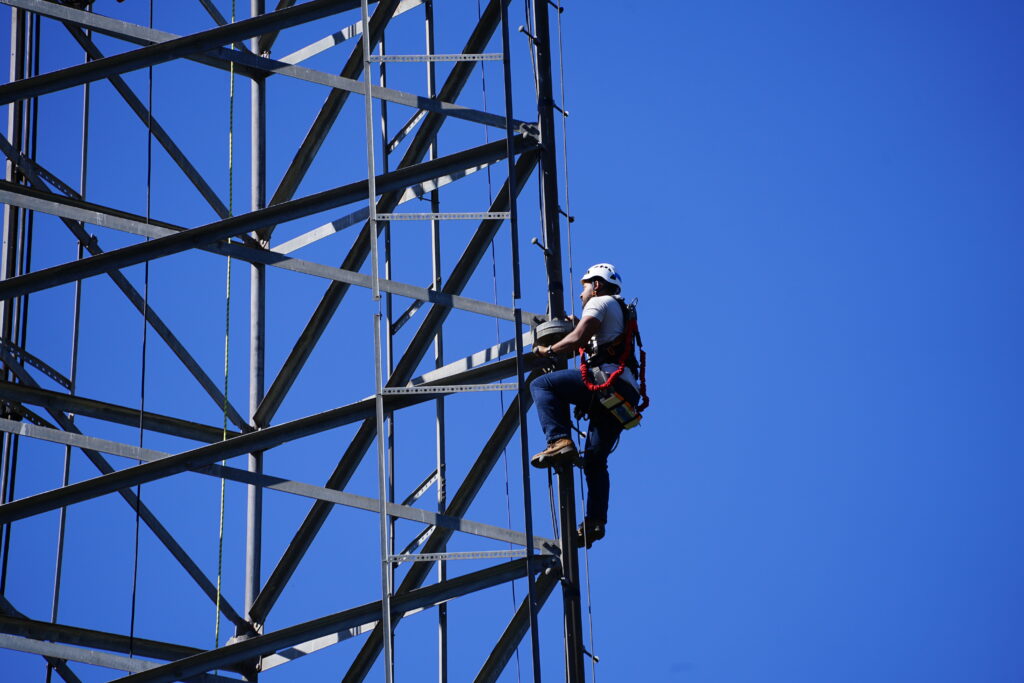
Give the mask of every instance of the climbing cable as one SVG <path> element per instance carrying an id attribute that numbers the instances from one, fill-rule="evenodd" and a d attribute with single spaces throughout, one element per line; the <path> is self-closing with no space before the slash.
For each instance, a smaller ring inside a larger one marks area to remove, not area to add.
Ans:
<path id="1" fill-rule="evenodd" d="M 574 269 L 572 225 L 574 221 L 570 200 L 569 163 L 567 137 L 567 126 L 568 110 L 565 93 L 564 46 L 562 26 L 562 14 L 564 10 L 561 0 L 557 0 L 556 11 L 556 18 L 559 52 L 559 66 L 560 110 L 562 122 L 562 150 L 563 164 L 564 212 L 567 222 L 567 240 L 569 275 L 570 282 L 575 283 Z M 588 628 L 590 641 L 589 646 L 590 652 L 596 652 L 593 618 L 593 608 L 590 577 L 589 550 L 584 542 L 584 550 Z M 581 469 L 579 475 L 581 500 L 585 502 L 584 475 Z M 593 682 L 597 680 L 596 667 L 596 658 L 591 655 L 590 659 Z M 575 318 L 575 298 L 571 297 L 571 311 Z"/>
<path id="2" fill-rule="evenodd" d="M 507 526 L 512 528 L 510 483 L 507 453 L 507 448 L 502 448 L 502 460 L 504 472 L 505 497 Z M 491 260 L 493 300 L 495 304 L 499 302 L 495 244 L 493 238 L 490 243 L 490 252 Z M 487 62 L 480 62 L 481 77 L 482 109 L 487 112 L 486 66 Z M 485 169 L 487 181 L 488 195 L 488 206 L 492 205 L 494 198 L 493 193 L 491 165 L 489 163 Z M 517 611 L 517 598 L 515 581 L 509 581 L 513 614 Z M 519 647 L 515 651 L 516 678 L 517 682 L 521 680 L 521 668 Z M 495 316 L 495 337 L 497 346 L 501 344 L 500 320 Z M 499 401 L 500 415 L 504 417 L 505 409 L 503 392 L 497 392 Z M 483 126 L 485 144 L 490 142 L 489 137 L 489 127 Z M 481 1 L 477 0 L 478 22 L 482 19 Z M 513 547 L 510 542 L 509 547 Z"/>
<path id="3" fill-rule="evenodd" d="M 142 350 L 140 380 L 140 402 L 138 429 L 138 447 L 143 448 L 144 430 L 143 418 L 145 410 L 146 371 L 148 330 L 149 260 L 144 263 L 144 286 L 142 328 Z M 130 625 L 129 634 L 129 656 L 134 658 L 134 644 L 136 617 L 139 559 L 139 544 L 141 493 L 141 482 L 135 489 L 135 517 Z M 146 223 L 150 224 L 151 216 L 153 113 L 153 66 L 147 68 L 147 150 L 146 173 L 145 210 Z M 149 0 L 148 15 L 148 28 L 153 29 L 154 0 Z"/>
<path id="4" fill-rule="evenodd" d="M 222 409 L 223 413 L 222 440 L 227 440 L 229 379 L 230 321 L 232 257 L 228 255 L 226 262 L 224 356 L 224 379 Z M 215 648 L 219 647 L 219 636 L 223 564 L 223 549 L 226 481 L 222 476 L 220 483 L 218 534 L 218 550 L 215 613 Z M 234 156 L 233 139 L 235 86 L 235 66 L 233 60 L 229 67 L 229 101 L 228 136 L 228 215 L 233 216 L 233 162 Z M 236 0 L 232 0 L 230 23 L 236 23 Z M 225 466 L 226 461 L 220 463 Z"/>

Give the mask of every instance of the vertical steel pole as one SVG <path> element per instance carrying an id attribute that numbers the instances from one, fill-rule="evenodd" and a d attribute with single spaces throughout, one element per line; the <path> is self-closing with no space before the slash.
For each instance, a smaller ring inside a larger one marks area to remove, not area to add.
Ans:
<path id="1" fill-rule="evenodd" d="M 372 70 L 368 0 L 361 0 L 363 70 L 369 218 L 367 228 L 370 232 L 372 298 L 376 305 L 376 310 L 373 316 L 376 436 L 378 456 L 378 475 L 380 510 L 380 559 L 382 594 L 382 606 L 381 623 L 383 634 L 385 677 L 386 683 L 394 683 L 393 639 L 391 613 L 392 580 L 391 571 L 391 557 L 393 553 L 390 541 L 390 524 L 386 506 L 388 501 L 388 478 L 385 442 L 381 341 L 381 327 L 382 321 L 379 270 L 378 223 L 376 217 L 376 198 L 374 136 L 372 90 Z"/>
<path id="2" fill-rule="evenodd" d="M 545 262 L 548 281 L 548 313 L 554 317 L 564 316 L 564 291 L 562 273 L 559 207 L 557 185 L 556 149 L 551 69 L 550 36 L 548 13 L 548 0 L 533 0 L 534 29 L 535 39 L 533 43 L 536 59 L 538 103 L 538 124 L 540 133 L 541 147 L 539 162 L 542 216 L 546 249 Z"/>
<path id="3" fill-rule="evenodd" d="M 505 105 L 507 158 L 509 197 L 509 217 L 512 266 L 515 352 L 516 350 L 517 402 L 519 425 L 525 532 L 527 538 L 526 549 L 528 596 L 533 673 L 535 683 L 540 683 L 541 677 L 539 632 L 537 614 L 539 607 L 536 597 L 535 575 L 533 570 L 534 554 L 532 504 L 530 481 L 529 448 L 525 404 L 526 387 L 523 360 L 521 292 L 518 235 L 518 218 L 515 170 L 515 156 L 513 150 L 513 123 L 511 60 L 511 51 L 509 31 L 508 4 L 503 2 L 501 6 L 501 24 L 503 55 L 503 78 Z"/>
<path id="4" fill-rule="evenodd" d="M 4 205 L 4 222 L 2 238 L 0 242 L 0 280 L 15 276 L 20 210 L 10 205 Z M 25 71 L 25 54 L 24 49 L 26 18 L 26 11 L 11 8 L 11 25 L 9 82 L 24 79 Z M 14 456 L 17 435 L 4 433 L 0 461 L 0 503 L 7 502 L 11 497 L 15 467 Z M 18 101 L 8 105 L 8 139 L 16 153 L 23 150 L 22 132 L 24 113 L 24 102 Z M 0 302 L 0 340 L 14 342 L 12 313 L 15 301 L 8 299 Z M 6 583 L 7 558 L 10 544 L 11 524 L 7 523 L 2 526 L 2 542 L 0 546 L 0 595 L 5 591 Z M 14 162 L 8 158 L 5 169 L 5 179 L 10 182 L 17 182 L 18 173 Z M 11 377 L 10 368 L 4 368 L 4 379 L 9 381 Z"/>
<path id="5" fill-rule="evenodd" d="M 435 434 L 437 486 L 437 511 L 443 514 L 447 508 L 446 485 L 446 454 L 445 401 L 442 393 L 435 401 Z M 448 679 L 448 615 L 446 602 L 438 605 L 438 682 L 445 683 Z M 440 220 L 431 219 L 431 244 L 432 286 L 435 291 L 441 290 L 441 249 Z M 424 4 L 426 55 L 435 54 L 435 26 L 432 0 L 427 0 Z M 439 328 L 434 339 L 434 353 L 435 369 L 444 365 L 443 328 Z M 436 98 L 436 71 L 434 62 L 426 61 L 426 84 L 428 97 Z M 440 213 L 439 191 L 435 189 L 430 192 L 430 212 Z M 447 562 L 441 559 L 437 564 L 437 581 L 442 582 L 447 580 Z M 428 160 L 436 160 L 438 152 L 436 135 L 431 141 L 428 150 Z M 446 553 L 446 543 L 437 551 Z"/>
<path id="6" fill-rule="evenodd" d="M 548 9 L 548 0 L 533 0 L 534 32 L 534 47 L 537 71 L 538 121 L 541 139 L 540 170 L 541 207 L 546 250 L 545 259 L 548 282 L 548 312 L 552 317 L 565 316 L 560 233 L 560 210 L 558 202 L 554 109 Z M 565 626 L 567 680 L 571 683 L 584 681 L 583 636 L 579 583 L 578 551 L 574 539 L 576 532 L 575 488 L 572 467 L 558 468 L 558 483 L 562 547 L 564 628 Z"/>
<path id="7" fill-rule="evenodd" d="M 257 429 L 266 425 L 256 425 L 253 420 L 264 394 L 266 269 L 263 264 L 252 264 L 250 268 L 250 332 L 249 413 L 252 426 Z M 254 211 L 265 208 L 266 198 L 266 80 L 261 77 L 253 77 L 250 84 L 251 110 L 251 207 Z M 260 590 L 262 524 L 262 487 L 250 484 L 247 488 L 246 556 L 244 609 L 247 616 Z M 248 456 L 248 468 L 250 472 L 263 473 L 263 452 L 254 452 Z M 251 0 L 251 16 L 257 16 L 265 12 L 264 0 Z M 258 50 L 258 37 L 249 41 L 254 53 Z M 258 632 L 263 625 L 254 625 Z"/>

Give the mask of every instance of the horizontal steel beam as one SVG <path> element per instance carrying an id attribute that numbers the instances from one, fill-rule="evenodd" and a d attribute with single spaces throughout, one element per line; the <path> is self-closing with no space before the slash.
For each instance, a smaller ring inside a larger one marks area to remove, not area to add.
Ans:
<path id="1" fill-rule="evenodd" d="M 0 4 L 5 4 L 61 21 L 68 28 L 79 27 L 88 29 L 94 33 L 108 36 L 142 46 L 148 46 L 182 38 L 181 35 L 124 21 L 92 12 L 88 12 L 47 0 L 0 0 Z M 220 54 L 232 52 L 230 48 L 224 47 L 186 56 L 187 59 L 226 71 L 232 70 L 231 62 Z M 235 70 L 240 75 L 252 78 L 261 77 L 261 73 L 253 72 L 246 67 L 235 66 Z M 248 50 L 240 40 L 233 44 L 240 49 Z"/>
<path id="2" fill-rule="evenodd" d="M 183 472 L 212 464 L 217 461 L 252 452 L 262 452 L 281 444 L 347 424 L 372 417 L 375 411 L 374 398 L 369 397 L 344 406 L 260 430 L 156 460 L 75 483 L 62 488 L 25 497 L 0 506 L 0 523 L 20 519 Z M 430 394 L 385 397 L 385 410 L 390 411 L 433 399 Z M 469 383 L 498 372 L 508 372 L 508 366 L 514 359 L 497 363 L 494 367 L 479 368 L 469 371 L 460 378 Z"/>
<path id="3" fill-rule="evenodd" d="M 159 663 L 68 645 L 52 643 L 24 637 L 0 633 L 0 648 L 30 653 L 112 669 L 135 673 L 158 667 Z"/>
<path id="4" fill-rule="evenodd" d="M 367 604 L 263 635 L 236 642 L 226 646 L 129 676 L 123 679 L 121 683 L 163 683 L 206 672 L 252 658 L 267 655 L 309 640 L 373 622 L 380 618 L 382 606 L 380 601 Z M 391 612 L 397 615 L 414 609 L 436 605 L 461 596 L 527 576 L 527 564 L 525 558 L 468 574 L 391 598 Z M 534 571 L 542 571 L 558 562 L 554 557 L 540 557 L 534 563 Z"/>
<path id="5" fill-rule="evenodd" d="M 0 399 L 35 405 L 58 411 L 134 427 L 139 426 L 139 410 L 80 396 L 70 395 L 31 386 L 0 381 Z M 206 443 L 218 442 L 224 439 L 223 429 L 151 412 L 144 412 L 142 422 L 145 429 Z M 228 438 L 238 436 L 240 432 L 228 430 Z"/>
<path id="6" fill-rule="evenodd" d="M 5 104 L 58 91 L 72 87 L 221 47 L 228 44 L 335 14 L 358 7 L 360 3 L 354 0 L 310 0 L 299 5 L 276 12 L 267 13 L 251 18 L 102 59 L 17 81 L 0 86 L 0 104 Z M 31 9 L 48 3 L 38 3 L 25 0 L 0 0 L 5 4 Z M 236 51 L 239 56 L 247 53 Z"/>
<path id="7" fill-rule="evenodd" d="M 158 239 L 164 237 L 181 234 L 187 229 L 164 222 L 145 221 L 144 217 L 130 214 L 89 202 L 24 187 L 0 180 L 0 202 L 76 221 L 84 222 Z M 364 274 L 291 257 L 274 251 L 252 247 L 232 242 L 215 242 L 199 247 L 203 250 L 277 268 L 369 289 L 373 287 L 371 277 Z M 379 282 L 380 290 L 397 295 L 511 321 L 515 320 L 514 309 L 483 301 L 437 291 L 382 278 Z"/>
<path id="8" fill-rule="evenodd" d="M 161 257 L 204 246 L 265 227 L 336 208 L 365 198 L 368 182 L 363 180 L 312 195 L 145 242 L 132 245 L 98 255 L 19 276 L 0 282 L 0 299 L 8 299 Z M 504 157 L 506 152 L 504 139 L 438 159 L 400 169 L 377 177 L 376 186 L 379 192 L 389 192 L 445 174 L 454 168 L 465 168 Z M 4 181 L 0 187 L 15 195 L 25 189 Z M 517 153 L 533 146 L 521 136 L 517 136 Z"/>
<path id="9" fill-rule="evenodd" d="M 379 514 L 380 502 L 376 499 L 231 467 L 216 465 L 209 465 L 193 470 L 200 473 L 253 485 Z M 123 443 L 1 418 L 0 431 L 45 441 L 83 448 L 146 462 L 154 462 L 169 457 L 168 453 Z M 522 546 L 527 544 L 526 535 L 520 532 L 425 510 L 405 504 L 387 503 L 388 514 L 395 517 Z M 534 546 L 545 553 L 557 545 L 553 540 L 534 536 Z"/>
<path id="10" fill-rule="evenodd" d="M 90 648 L 124 653 L 133 652 L 135 656 L 159 659 L 166 661 L 175 660 L 201 653 L 203 650 L 191 647 L 134 637 L 78 627 L 35 620 L 20 616 L 0 615 L 0 633 Z"/>

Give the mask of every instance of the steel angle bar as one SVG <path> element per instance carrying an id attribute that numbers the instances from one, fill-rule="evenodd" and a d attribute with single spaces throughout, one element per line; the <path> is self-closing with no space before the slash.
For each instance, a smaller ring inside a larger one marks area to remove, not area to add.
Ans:
<path id="1" fill-rule="evenodd" d="M 0 615 L 0 633 L 94 649 L 124 653 L 133 652 L 135 656 L 159 659 L 167 661 L 174 660 L 200 653 L 201 649 L 135 637 L 131 638 L 119 634 L 36 620 L 10 614 Z"/>
<path id="2" fill-rule="evenodd" d="M 475 678 L 475 683 L 492 683 L 497 680 L 528 630 L 530 623 L 529 615 L 530 605 L 530 596 L 525 596 L 515 614 Z M 552 567 L 544 572 L 537 580 L 535 590 L 536 608 L 542 607 L 562 578 L 558 567 Z"/>
<path id="3" fill-rule="evenodd" d="M 330 93 L 292 161 L 272 199 L 272 204 L 290 199 L 308 170 L 314 158 L 347 99 L 348 92 L 334 90 Z M 496 29 L 499 17 L 499 1 L 507 4 L 510 0 L 492 0 L 488 4 L 462 51 L 466 53 L 479 52 L 483 50 Z M 427 148 L 445 117 L 435 114 L 429 114 L 424 121 L 430 124 L 422 127 L 398 167 L 405 166 L 419 161 L 426 153 Z M 462 62 L 454 65 L 444 86 L 437 95 L 439 100 L 453 102 L 458 98 L 474 67 L 474 63 Z M 384 27 L 397 7 L 397 0 L 381 0 L 370 22 L 370 44 L 376 47 Z M 363 70 L 362 45 L 357 43 L 340 75 L 355 79 Z M 378 210 L 389 210 L 395 207 L 385 202 Z M 266 237 L 272 232 L 271 228 L 266 231 Z M 414 118 L 423 112 L 418 111 Z"/>
<path id="4" fill-rule="evenodd" d="M 381 390 L 384 395 L 426 394 L 443 394 L 467 392 L 496 391 L 513 391 L 518 390 L 518 383 L 498 383 L 495 384 L 438 385 L 405 387 L 386 387 Z"/>
<path id="5" fill-rule="evenodd" d="M 256 623 L 263 623 L 332 509 L 327 503 L 318 501 L 311 508 L 269 577 L 250 611 L 250 616 Z M 372 442 L 376 432 L 372 417 L 365 420 L 351 440 L 343 456 L 325 484 L 326 488 L 341 489 L 345 487 L 364 457 Z M 502 422 L 483 448 L 470 474 L 479 477 L 486 477 L 508 439 L 512 437 L 510 432 L 506 435 L 512 420 L 518 425 L 518 417 L 507 411 Z M 450 516 L 461 517 L 469 503 L 461 499 L 456 499 L 462 507 L 448 508 L 445 513 Z M 515 372 L 514 363 L 505 362 L 502 377 Z M 409 346 L 405 354 L 424 354 L 426 349 Z M 471 486 L 464 495 L 471 500 L 477 490 Z M 391 382 L 400 382 L 402 378 L 393 375 Z"/>
<path id="6" fill-rule="evenodd" d="M 61 677 L 67 683 L 81 683 L 81 679 L 70 669 L 65 661 L 61 659 L 52 657 L 44 656 L 44 658 L 47 662 Z M 11 616 L 17 618 L 25 618 L 25 615 L 16 609 L 7 599 L 0 595 L 0 614 Z"/>
<path id="7" fill-rule="evenodd" d="M 218 216 L 226 219 L 229 214 L 227 208 L 216 193 L 177 145 L 159 122 L 120 76 L 111 76 L 108 80 L 137 117 L 151 130 L 152 134 Z M 67 29 L 94 61 L 105 57 L 84 32 L 78 27 L 69 25 Z"/>
<path id="8" fill-rule="evenodd" d="M 119 493 L 132 510 L 136 511 L 141 519 L 201 589 L 215 604 L 219 604 L 221 613 L 243 631 L 248 631 L 250 627 L 223 595 L 218 601 L 218 592 L 215 587 L 184 549 L 143 502 L 131 490 L 123 490 Z M 114 472 L 114 468 L 97 452 L 91 449 L 82 449 L 83 452 L 100 472 L 101 476 Z M 49 414 L 65 432 L 81 434 L 75 424 L 59 411 L 48 409 Z M 38 388 L 37 384 L 24 368 L 8 361 L 8 367 L 13 370 L 20 382 L 33 388 Z"/>
<path id="9" fill-rule="evenodd" d="M 42 360 L 28 352 L 22 348 L 5 339 L 0 338 L 0 347 L 21 363 L 27 365 L 34 367 L 55 382 L 66 389 L 70 388 L 71 384 L 70 380 Z"/>
<path id="10" fill-rule="evenodd" d="M 47 213 L 71 220 L 88 220 L 96 224 L 158 239 L 182 234 L 184 229 L 166 224 L 146 223 L 142 216 L 116 215 L 107 212 L 112 210 L 96 205 L 51 194 L 34 193 L 0 180 L 0 202 Z M 360 287 L 369 288 L 373 285 L 370 276 L 231 242 L 215 242 L 197 247 L 204 250 L 274 267 Z M 379 289 L 393 294 L 507 320 L 514 320 L 514 310 L 487 302 L 435 291 L 431 288 L 420 287 L 390 280 L 379 280 Z"/>
<path id="11" fill-rule="evenodd" d="M 215 465 L 194 469 L 200 473 L 323 501 L 375 513 L 379 511 L 379 501 L 375 499 L 231 467 Z M 153 462 L 169 457 L 168 453 L 108 440 L 0 418 L 0 431 L 16 434 L 31 438 L 83 448 L 146 462 Z M 523 546 L 526 542 L 526 536 L 520 532 L 460 518 L 454 518 L 402 504 L 388 503 L 388 513 L 395 517 L 462 532 L 481 537 Z M 545 552 L 556 543 L 550 539 L 535 537 L 534 544 L 538 550 Z"/>
<path id="12" fill-rule="evenodd" d="M 386 144 L 386 150 L 389 154 L 393 152 L 423 118 L 427 114 L 422 110 L 417 110 L 399 130 L 391 140 Z"/>
<path id="13" fill-rule="evenodd" d="M 319 227 L 272 248 L 275 253 L 287 254 L 348 227 L 366 221 L 369 216 L 368 208 L 362 208 L 337 220 Z M 439 178 L 423 182 L 407 188 L 398 202 L 399 205 L 421 197 L 436 189 L 440 188 L 487 167 L 492 164 L 483 164 L 446 175 Z"/>
<path id="14" fill-rule="evenodd" d="M 69 395 L 23 384 L 18 384 L 0 381 L 0 398 L 39 406 L 58 411 L 134 427 L 139 426 L 139 413 L 137 409 L 75 395 Z M 142 424 L 145 429 L 206 443 L 221 441 L 224 435 L 221 427 L 201 424 L 169 416 L 144 411 L 142 418 Z M 237 436 L 240 432 L 228 429 L 227 436 L 232 437 Z"/>
<path id="15" fill-rule="evenodd" d="M 361 626 L 379 620 L 381 611 L 381 602 L 377 601 L 263 635 L 252 637 L 206 652 L 120 679 L 122 683 L 161 683 L 209 671 L 252 658 L 270 654 L 312 639 L 337 633 L 346 629 Z M 514 561 L 471 573 L 392 598 L 392 615 L 397 617 L 414 609 L 432 606 L 474 592 L 495 586 L 526 576 L 527 568 L 525 559 Z M 557 562 L 553 557 L 542 557 L 536 563 L 535 570 L 543 570 Z"/>
<path id="16" fill-rule="evenodd" d="M 504 130 L 506 125 L 504 116 L 494 114 L 459 105 L 440 99 L 371 84 L 370 93 L 372 98 L 386 101 L 446 116 L 465 120 L 486 125 Z M 227 54 L 227 58 L 236 63 L 248 67 L 253 70 L 262 70 L 268 74 L 277 74 L 329 87 L 335 90 L 363 95 L 366 89 L 364 82 L 354 79 L 254 55 L 235 51 Z M 533 125 L 523 121 L 513 120 L 513 127 L 517 129 Z M 4 95 L 0 86 L 0 96 Z M 0 97 L 0 104 L 4 103 Z"/>
<path id="17" fill-rule="evenodd" d="M 276 12 L 269 13 L 134 50 L 117 55 L 10 83 L 0 86 L 0 104 L 5 104 L 58 91 L 97 80 L 199 53 L 262 34 L 274 30 L 278 30 L 342 12 L 360 5 L 352 0 L 310 0 L 296 6 Z M 29 4 L 24 0 L 0 0 L 0 2 L 14 6 Z M 240 58 L 247 53 L 235 51 Z"/>
<path id="18" fill-rule="evenodd" d="M 446 508 L 446 515 L 459 516 L 465 513 L 481 489 L 485 480 L 499 459 L 502 451 L 520 426 L 519 416 L 525 412 L 533 401 L 527 392 L 517 396 L 507 409 L 473 465 Z M 370 635 L 353 662 L 343 681 L 359 681 L 365 678 L 382 648 L 382 634 L 379 626 Z M 407 592 L 416 590 L 427 579 L 433 562 L 419 562 L 413 564 L 396 591 L 393 600 L 398 601 Z M 453 532 L 443 529 L 435 529 L 423 547 L 423 553 L 442 552 Z"/>
<path id="19" fill-rule="evenodd" d="M 436 469 L 430 474 L 402 501 L 402 505 L 411 505 L 424 495 L 438 479 L 438 472 Z"/>
<path id="20" fill-rule="evenodd" d="M 279 34 L 276 30 L 262 35 L 257 38 L 257 46 L 255 51 L 260 54 L 269 53 Z M 279 1 L 274 11 L 279 11 L 290 7 L 294 5 L 297 0 L 279 0 Z"/>
<path id="21" fill-rule="evenodd" d="M 339 284 L 329 288 L 310 319 L 267 393 L 255 417 L 255 424 L 268 424 L 277 410 L 347 291 L 347 286 Z M 482 258 L 501 224 L 497 219 L 481 222 L 448 279 L 442 293 L 456 295 L 466 286 L 472 273 Z M 400 386 L 406 383 L 432 342 L 436 331 L 447 317 L 444 307 L 433 307 L 424 320 L 389 380 L 388 386 Z M 368 228 L 364 228 L 342 265 L 353 270 L 359 268 L 369 251 Z M 518 181 L 515 189 L 516 195 L 523 189 L 526 176 L 536 163 L 537 157 L 532 153 L 523 153 L 516 164 Z M 491 207 L 495 212 L 507 208 L 509 197 L 507 181 L 499 191 Z"/>
<path id="22" fill-rule="evenodd" d="M 271 205 L 291 200 L 347 100 L 350 93 L 343 90 L 332 90 L 328 95 L 284 174 L 281 181 L 270 202 Z M 375 48 L 382 36 L 384 29 L 392 17 L 398 6 L 398 0 L 380 0 L 370 20 L 368 37 L 371 48 Z M 351 79 L 357 78 L 363 71 L 363 41 L 357 41 L 339 75 Z M 269 240 L 275 226 L 269 226 L 260 233 L 264 239 Z"/>
<path id="23" fill-rule="evenodd" d="M 112 654 L 96 650 L 92 650 L 68 645 L 51 643 L 24 637 L 5 634 L 0 634 L 0 648 L 42 655 L 49 657 L 135 673 L 154 668 L 160 665 L 159 663 Z"/>
<path id="24" fill-rule="evenodd" d="M 0 299 L 7 299 L 161 257 L 204 246 L 263 227 L 329 210 L 365 197 L 367 184 L 364 180 L 266 208 L 94 256 L 30 273 L 0 282 Z M 403 189 L 412 184 L 448 173 L 453 167 L 464 168 L 502 157 L 505 153 L 503 139 L 432 161 L 426 162 L 381 175 L 375 179 L 381 192 Z M 5 192 L 6 198 L 0 201 L 9 201 L 12 195 L 28 194 L 12 183 L 4 182 L 0 186 Z M 531 144 L 519 137 L 520 152 Z M 72 201 L 54 195 L 53 201 L 65 202 Z"/>
<path id="25" fill-rule="evenodd" d="M 259 667 L 260 673 L 276 667 L 330 646 L 361 635 L 373 629 L 379 623 L 375 621 L 302 643 L 284 649 L 278 652 L 261 658 Z M 405 613 L 405 616 L 427 609 L 419 608 Z"/>
<path id="26" fill-rule="evenodd" d="M 499 53 L 484 53 L 468 54 L 459 53 L 455 54 L 397 55 L 371 55 L 368 61 L 380 63 L 392 63 L 453 62 L 501 61 L 504 56 Z"/>
<path id="27" fill-rule="evenodd" d="M 116 19 L 92 12 L 88 12 L 47 0 L 0 0 L 0 4 L 4 4 L 23 9 L 28 9 L 37 14 L 60 20 L 66 27 L 77 26 L 85 28 L 97 33 L 143 46 L 147 46 L 181 38 L 180 35 Z M 221 53 L 231 53 L 229 48 L 218 48 L 198 54 L 188 55 L 186 59 L 227 71 L 231 69 L 231 62 L 223 57 Z M 236 67 L 236 72 L 246 77 L 260 77 L 264 72 L 254 72 L 246 67 Z M 240 49 L 247 49 L 240 40 L 233 44 Z"/>
<path id="28" fill-rule="evenodd" d="M 372 417 L 374 413 L 374 398 L 370 397 L 340 407 L 256 431 L 245 433 L 231 439 L 211 444 L 125 469 L 112 472 L 58 489 L 25 497 L 0 506 L 0 522 L 13 521 L 116 491 L 123 491 L 130 487 L 182 472 L 246 453 L 264 451 L 278 445 L 340 426 Z M 388 397 L 385 408 L 390 411 L 432 399 L 429 394 Z M 493 370 L 487 368 L 468 371 L 464 377 L 468 380 Z M 494 365 L 507 365 L 507 360 Z M 67 425 L 61 424 L 64 429 L 70 431 Z"/>
<path id="29" fill-rule="evenodd" d="M 238 427 L 244 429 L 248 426 L 231 403 L 224 398 L 219 389 L 163 321 L 152 307 L 144 302 L 143 298 L 119 271 L 111 271 L 107 274 L 132 304 L 142 315 L 200 385 L 221 409 L 226 405 L 229 419 Z M 38 176 L 30 169 L 23 169 L 28 179 L 37 189 L 31 189 L 0 180 L 0 184 L 14 188 L 16 192 L 31 194 L 43 202 L 50 201 L 86 204 L 81 199 L 76 197 L 64 198 L 41 190 L 43 186 Z M 96 239 L 88 234 L 79 222 L 68 219 L 73 214 L 57 214 L 62 216 L 67 227 L 93 256 L 103 253 Z M 7 153 L 10 148 L 9 144 L 4 137 L 0 134 L 0 147 Z M 101 214 L 92 210 L 89 215 L 96 219 Z M 114 211 L 119 215 L 138 220 L 130 215 Z"/>
<path id="30" fill-rule="evenodd" d="M 490 551 L 470 551 L 435 553 L 408 554 L 392 555 L 388 559 L 393 562 L 432 562 L 452 560 L 509 558 L 520 558 L 526 556 L 526 550 L 494 550 Z"/>
<path id="31" fill-rule="evenodd" d="M 307 46 L 277 60 L 286 64 L 297 64 L 361 34 L 362 30 L 362 22 L 360 21 L 344 28 Z M 396 17 L 423 4 L 425 0 L 403 0 L 391 16 Z"/>
<path id="32" fill-rule="evenodd" d="M 440 368 L 428 372 L 409 381 L 408 386 L 416 386 L 421 384 L 441 382 L 447 378 L 459 375 L 467 371 L 493 362 L 515 351 L 515 339 L 510 339 L 466 357 L 450 363 Z M 532 344 L 533 335 L 532 331 L 522 334 L 522 345 Z M 510 374 L 515 374 L 513 370 Z"/>
<path id="33" fill-rule="evenodd" d="M 485 220 L 496 219 L 505 220 L 509 218 L 509 212 L 439 212 L 435 213 L 387 213 L 377 214 L 376 219 L 382 221 L 399 221 L 403 220 L 412 221 L 455 220 Z"/>

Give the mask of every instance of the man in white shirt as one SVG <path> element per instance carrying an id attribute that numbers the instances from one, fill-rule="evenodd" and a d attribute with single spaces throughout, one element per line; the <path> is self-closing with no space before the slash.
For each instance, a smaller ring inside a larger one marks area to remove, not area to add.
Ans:
<path id="1" fill-rule="evenodd" d="M 531 383 L 531 391 L 548 445 L 544 451 L 533 456 L 530 463 L 536 467 L 555 467 L 576 462 L 579 458 L 571 433 L 569 404 L 580 406 L 591 414 L 584 452 L 583 465 L 588 487 L 587 508 L 584 520 L 578 531 L 578 541 L 587 547 L 604 536 L 610 485 L 606 459 L 616 445 L 623 424 L 602 407 L 595 392 L 587 387 L 580 370 L 567 369 L 543 374 Z M 590 267 L 581 280 L 583 288 L 580 296 L 583 308 L 579 322 L 567 336 L 550 346 L 535 345 L 532 353 L 551 358 L 572 354 L 596 342 L 597 352 L 591 358 L 610 378 L 618 369 L 622 345 L 626 344 L 626 307 L 619 296 L 622 279 L 611 264 L 603 263 Z M 624 367 L 614 383 L 614 389 L 636 407 L 640 393 L 631 367 Z"/>

